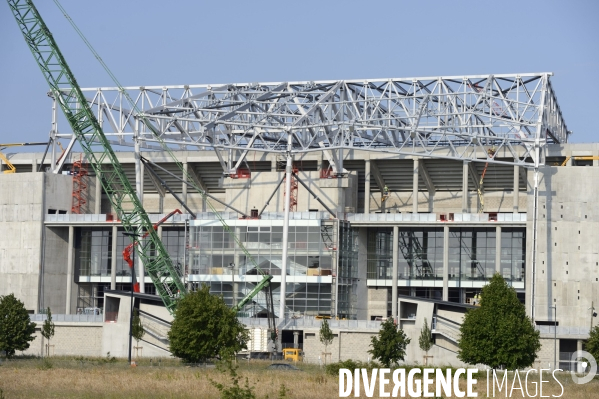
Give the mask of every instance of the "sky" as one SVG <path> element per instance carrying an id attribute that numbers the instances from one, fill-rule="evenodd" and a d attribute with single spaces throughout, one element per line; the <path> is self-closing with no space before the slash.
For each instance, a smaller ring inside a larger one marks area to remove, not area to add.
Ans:
<path id="1" fill-rule="evenodd" d="M 595 134 L 597 105 L 599 58 L 599 2 L 593 0 L 493 1 L 448 0 L 394 1 L 310 0 L 294 1 L 252 1 L 60 0 L 63 6 L 124 86 L 141 86 L 347 79 L 419 77 L 540 72 L 553 72 L 552 83 L 569 130 L 573 131 L 570 142 L 599 142 Z M 47 141 L 51 125 L 51 100 L 47 97 L 48 87 L 23 38 L 7 4 L 0 3 L 0 73 L 2 84 L 0 95 L 0 143 Z M 37 0 L 36 6 L 52 33 L 81 87 L 115 86 L 54 3 L 49 0 Z"/>

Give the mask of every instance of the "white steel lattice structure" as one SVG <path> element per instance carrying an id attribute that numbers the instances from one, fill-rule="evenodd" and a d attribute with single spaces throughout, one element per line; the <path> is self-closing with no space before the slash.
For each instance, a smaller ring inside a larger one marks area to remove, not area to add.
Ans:
<path id="1" fill-rule="evenodd" d="M 226 174 L 234 172 L 249 150 L 298 154 L 313 151 L 358 149 L 430 157 L 538 166 L 535 148 L 539 149 L 548 143 L 566 143 L 569 134 L 550 82 L 551 73 L 391 79 L 177 86 L 127 88 L 137 107 L 161 134 L 161 139 L 174 149 L 216 149 Z M 140 122 L 117 87 L 83 89 L 112 145 L 133 146 L 136 137 L 141 148 L 161 148 L 154 134 Z M 487 151 L 492 146 L 501 158 Z"/>

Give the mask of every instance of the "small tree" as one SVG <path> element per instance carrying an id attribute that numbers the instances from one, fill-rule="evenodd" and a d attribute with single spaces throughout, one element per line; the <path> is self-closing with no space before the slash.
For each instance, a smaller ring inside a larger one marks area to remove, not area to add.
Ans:
<path id="1" fill-rule="evenodd" d="M 395 325 L 393 318 L 389 318 L 381 324 L 381 329 L 378 334 L 378 335 L 371 338 L 371 343 L 372 349 L 368 351 L 374 358 L 379 360 L 387 369 L 405 358 L 405 350 L 411 339 L 407 337 L 404 331 Z"/>
<path id="2" fill-rule="evenodd" d="M 227 307 L 225 303 L 221 297 L 209 294 L 209 286 L 204 285 L 197 291 L 188 293 L 184 298 L 180 300 L 174 315 L 174 320 L 168 335 L 170 342 L 170 349 L 173 355 L 182 359 L 187 362 L 202 362 L 211 358 L 229 359 L 237 352 L 245 348 L 248 337 L 245 326 L 238 321 L 235 311 Z"/>
<path id="3" fill-rule="evenodd" d="M 432 335 L 431 331 L 428 325 L 427 319 L 425 317 L 423 327 L 420 334 L 419 341 L 419 348 L 425 352 L 425 361 L 424 363 L 426 366 L 428 357 L 428 352 L 431 348 L 433 344 Z"/>
<path id="4" fill-rule="evenodd" d="M 586 351 L 590 353 L 595 359 L 599 359 L 599 326 L 596 326 L 591 329 L 590 333 L 589 338 L 586 343 Z"/>
<path id="5" fill-rule="evenodd" d="M 325 345 L 325 365 L 326 363 L 326 358 L 328 351 L 328 346 L 332 343 L 334 336 L 329 326 L 327 319 L 324 319 L 321 325 L 321 327 L 319 333 L 320 342 L 324 345 Z"/>
<path id="6" fill-rule="evenodd" d="M 48 341 L 46 345 L 46 353 L 49 357 L 49 353 L 50 341 L 55 333 L 55 326 L 52 320 L 52 314 L 49 306 L 46 311 L 46 320 L 44 321 L 41 333 L 43 337 Z"/>
<path id="7" fill-rule="evenodd" d="M 36 324 L 31 322 L 28 314 L 23 303 L 14 296 L 14 294 L 10 294 L 5 296 L 0 296 L 0 351 L 5 351 L 8 358 L 14 356 L 16 350 L 22 351 L 28 349 L 30 345 L 29 343 L 35 339 L 34 335 Z"/>
<path id="8" fill-rule="evenodd" d="M 134 309 L 134 314 L 132 322 L 132 337 L 136 340 L 137 346 L 138 349 L 139 347 L 139 342 L 143 337 L 145 333 L 143 326 L 143 325 L 140 318 L 138 309 Z"/>
<path id="9" fill-rule="evenodd" d="M 480 307 L 468 311 L 460 328 L 461 336 L 458 344 L 459 348 L 458 359 L 470 364 L 484 364 L 495 369 L 501 367 L 509 369 L 521 369 L 531 366 L 537 357 L 537 353 L 540 348 L 539 332 L 535 330 L 531 320 L 526 314 L 524 305 L 518 300 L 516 292 L 497 272 L 487 285 L 482 290 Z"/>

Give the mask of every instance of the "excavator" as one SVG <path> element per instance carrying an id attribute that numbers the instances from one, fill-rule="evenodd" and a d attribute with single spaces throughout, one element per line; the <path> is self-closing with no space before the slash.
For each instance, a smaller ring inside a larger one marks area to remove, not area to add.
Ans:
<path id="1" fill-rule="evenodd" d="M 63 112 L 85 155 L 86 160 L 99 178 L 102 186 L 126 233 L 131 237 L 132 243 L 129 253 L 136 251 L 165 306 L 170 313 L 174 314 L 179 300 L 188 293 L 180 271 L 172 261 L 124 171 L 102 128 L 47 26 L 31 0 L 6 0 L 22 34 L 45 78 L 53 95 Z M 271 339 L 276 340 L 276 332 L 271 282 L 273 277 L 261 270 L 251 255 L 208 200 L 207 195 L 200 187 L 191 184 L 202 195 L 225 229 L 231 236 L 263 279 L 233 308 L 238 312 L 259 293 L 264 291 L 267 297 L 267 309 Z M 57 2 L 58 6 L 122 91 L 128 95 L 62 7 Z M 188 182 L 194 181 L 157 134 L 156 139 L 188 178 Z M 157 133 L 156 128 L 150 123 L 130 100 L 140 120 L 150 131 Z"/>

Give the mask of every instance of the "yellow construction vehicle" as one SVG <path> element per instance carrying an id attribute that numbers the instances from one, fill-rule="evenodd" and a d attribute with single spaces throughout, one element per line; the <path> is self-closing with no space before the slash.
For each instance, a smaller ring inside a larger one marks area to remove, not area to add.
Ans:
<path id="1" fill-rule="evenodd" d="M 562 166 L 566 166 L 569 160 L 573 158 L 575 160 L 599 160 L 599 156 L 575 156 L 573 157 L 569 156 L 568 155 L 561 165 Z"/>
<path id="2" fill-rule="evenodd" d="M 0 158 L 8 168 L 8 169 L 2 172 L 6 174 L 11 173 L 16 173 L 16 168 L 8 159 L 2 152 L 0 152 Z M 18 143 L 4 144 L 0 144 L 0 151 L 1 151 L 5 149 L 9 147 L 23 146 L 42 145 L 46 145 L 49 143 L 43 142 L 41 143 Z"/>
<path id="3" fill-rule="evenodd" d="M 295 348 L 285 348 L 283 351 L 284 360 L 299 362 L 303 361 L 303 353 L 301 349 Z"/>

